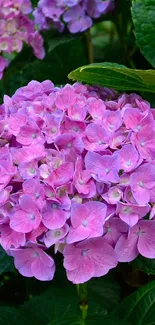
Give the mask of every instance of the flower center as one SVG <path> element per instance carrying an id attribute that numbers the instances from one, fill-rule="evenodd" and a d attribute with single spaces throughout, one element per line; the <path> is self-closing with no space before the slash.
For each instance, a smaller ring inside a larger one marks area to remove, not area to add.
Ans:
<path id="1" fill-rule="evenodd" d="M 53 203 L 55 204 L 52 204 L 52 208 L 55 209 L 57 208 L 57 204 Z"/>
<path id="2" fill-rule="evenodd" d="M 54 126 L 51 130 L 51 133 L 54 134 L 55 134 L 57 130 Z"/>
<path id="3" fill-rule="evenodd" d="M 86 226 L 87 228 L 88 222 L 87 220 L 83 220 L 82 223 L 82 224 L 85 228 Z"/>
<path id="4" fill-rule="evenodd" d="M 114 129 L 114 125 L 113 124 L 109 124 L 109 129 L 112 130 Z"/>
<path id="5" fill-rule="evenodd" d="M 131 213 L 132 211 L 133 210 L 129 207 L 125 207 L 123 210 L 124 213 L 127 214 Z"/>
<path id="6" fill-rule="evenodd" d="M 130 160 L 126 162 L 126 166 L 129 166 L 127 167 L 131 166 L 132 162 L 131 164 L 131 160 Z"/>
<path id="7" fill-rule="evenodd" d="M 60 231 L 56 231 L 55 234 L 56 237 L 58 237 L 62 234 L 61 233 Z"/>
<path id="8" fill-rule="evenodd" d="M 40 196 L 40 194 L 38 193 L 35 194 L 36 199 L 38 199 Z"/>
<path id="9" fill-rule="evenodd" d="M 139 181 L 138 186 L 139 184 L 139 187 L 143 188 L 144 186 L 144 182 L 143 181 Z"/>
<path id="10" fill-rule="evenodd" d="M 35 168 L 30 168 L 29 171 L 31 174 L 35 174 L 36 171 Z"/>
<path id="11" fill-rule="evenodd" d="M 145 143 L 144 141 L 141 141 L 140 144 L 141 147 L 144 147 Z"/>
<path id="12" fill-rule="evenodd" d="M 88 253 L 89 249 L 84 249 L 86 250 L 82 250 L 81 255 L 83 256 L 87 256 L 87 251 Z"/>
<path id="13" fill-rule="evenodd" d="M 34 140 L 37 136 L 37 134 L 35 133 L 34 134 L 33 132 L 32 137 Z"/>
<path id="14" fill-rule="evenodd" d="M 31 220 L 35 220 L 35 215 L 34 214 L 30 214 L 30 216 L 29 216 Z"/>
<path id="15" fill-rule="evenodd" d="M 140 228 L 139 226 L 139 230 L 136 234 L 138 235 L 138 237 L 142 236 L 145 232 L 140 229 Z"/>
<path id="16" fill-rule="evenodd" d="M 82 185 L 84 184 L 84 181 L 81 179 L 79 179 L 79 184 Z"/>
<path id="17" fill-rule="evenodd" d="M 113 193 L 113 197 L 116 198 L 120 196 L 119 191 L 118 193 L 117 191 Z"/>

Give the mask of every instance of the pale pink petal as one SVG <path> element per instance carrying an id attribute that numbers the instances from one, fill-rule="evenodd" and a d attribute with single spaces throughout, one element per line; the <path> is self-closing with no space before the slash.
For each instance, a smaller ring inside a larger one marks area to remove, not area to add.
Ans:
<path id="1" fill-rule="evenodd" d="M 140 254 L 147 258 L 155 258 L 155 235 L 154 237 L 155 231 L 155 221 L 153 220 L 144 220 L 139 222 L 139 232 L 138 243 L 137 247 Z"/>
<path id="2" fill-rule="evenodd" d="M 41 281 L 49 281 L 53 279 L 55 271 L 55 267 L 54 260 L 44 252 L 43 251 L 39 252 L 41 251 L 38 252 L 39 256 L 36 256 L 36 257 L 32 263 L 31 268 L 33 275 L 35 278 Z M 37 255 L 37 250 L 36 253 Z"/>
<path id="3" fill-rule="evenodd" d="M 133 260 L 138 256 L 138 252 L 137 247 L 138 237 L 137 235 L 132 233 L 131 236 L 129 232 L 129 235 L 125 235 L 125 234 L 121 236 L 120 237 L 117 242 L 115 248 L 115 249 L 118 259 L 119 262 L 129 262 Z"/>

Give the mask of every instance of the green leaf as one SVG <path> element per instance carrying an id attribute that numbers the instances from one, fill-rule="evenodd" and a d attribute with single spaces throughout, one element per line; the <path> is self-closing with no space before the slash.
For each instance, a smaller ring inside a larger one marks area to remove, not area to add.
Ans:
<path id="1" fill-rule="evenodd" d="M 134 325 L 132 324 L 139 325 L 155 325 L 155 281 L 153 281 L 142 287 L 135 292 L 129 296 L 121 303 L 118 306 L 112 314 L 114 317 L 126 320 L 129 324 Z"/>
<path id="2" fill-rule="evenodd" d="M 115 272 L 113 271 L 102 277 L 91 279 L 92 280 L 88 282 L 88 297 L 89 301 L 88 316 L 90 311 L 91 315 L 92 314 L 100 316 L 104 316 L 105 315 L 110 311 L 119 303 L 121 295 L 121 289 L 119 284 L 115 277 Z"/>
<path id="3" fill-rule="evenodd" d="M 142 256 L 138 256 L 132 263 L 132 266 L 137 269 L 144 272 L 149 275 L 151 274 L 155 275 L 155 259 L 149 259 Z"/>
<path id="4" fill-rule="evenodd" d="M 127 91 L 141 91 L 146 92 L 155 93 L 155 70 L 142 70 L 130 69 L 122 65 L 115 63 L 111 63 L 105 62 L 107 63 L 100 63 L 92 64 L 85 66 L 79 68 L 73 71 L 68 75 L 69 79 L 76 80 L 90 84 L 97 84 L 106 87 L 115 88 L 116 90 Z"/>
<path id="5" fill-rule="evenodd" d="M 132 5 L 132 14 L 134 26 L 135 30 L 134 30 L 136 38 L 137 43 L 141 51 L 146 58 L 152 65 L 154 68 L 155 66 L 155 1 L 153 0 L 133 0 Z"/>
<path id="6" fill-rule="evenodd" d="M 33 298 L 20 307 L 20 311 L 27 314 L 29 318 L 29 323 L 33 322 L 34 325 L 45 325 L 52 321 L 52 322 L 56 322 L 60 319 L 64 319 L 70 316 L 76 315 L 78 307 L 78 299 L 76 290 L 76 286 L 72 285 L 69 282 L 67 288 L 57 288 L 52 285 L 50 285 L 49 289 L 45 292 L 39 296 Z"/>
<path id="7" fill-rule="evenodd" d="M 89 317 L 84 321 L 78 317 L 72 317 L 65 319 L 63 319 L 52 322 L 49 324 L 47 325 L 128 325 L 128 323 L 124 321 L 121 321 L 112 317 L 95 317 L 91 316 L 93 317 Z"/>
<path id="8" fill-rule="evenodd" d="M 1 246 L 0 248 L 0 275 L 6 272 L 12 272 L 14 270 L 13 259 L 12 257 L 8 256 L 5 252 Z"/>
<path id="9" fill-rule="evenodd" d="M 97 317 L 91 316 L 93 317 L 88 317 L 86 320 L 86 321 L 85 325 L 128 325 L 128 323 L 127 322 L 122 320 L 121 322 L 120 319 L 116 319 L 115 317 L 104 316 L 106 317 Z"/>
<path id="10" fill-rule="evenodd" d="M 0 305 L 0 325 L 30 325 L 28 321 L 27 320 L 27 316 L 20 313 L 17 309 L 9 307 L 1 307 Z"/>
<path id="11" fill-rule="evenodd" d="M 78 317 L 71 317 L 63 319 L 62 319 L 50 322 L 48 325 L 85 325 L 81 322 L 83 321 Z"/>

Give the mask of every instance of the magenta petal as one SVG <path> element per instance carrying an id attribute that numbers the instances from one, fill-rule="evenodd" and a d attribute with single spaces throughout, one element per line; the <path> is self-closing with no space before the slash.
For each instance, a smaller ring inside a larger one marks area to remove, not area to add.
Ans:
<path id="1" fill-rule="evenodd" d="M 95 271 L 94 263 L 88 258 L 85 259 L 87 260 L 82 261 L 82 265 L 79 266 L 79 268 L 72 271 L 66 270 L 68 280 L 69 280 L 75 284 L 79 284 L 84 283 L 91 279 L 94 275 Z"/>
<path id="2" fill-rule="evenodd" d="M 64 266 L 66 270 L 71 271 L 75 270 L 78 266 L 79 264 L 80 266 L 81 258 L 81 249 L 79 248 L 74 245 L 66 245 L 63 252 L 64 256 Z"/>
<path id="3" fill-rule="evenodd" d="M 18 270 L 21 275 L 28 277 L 32 277 L 33 275 L 33 273 L 31 269 L 31 265 L 33 260 L 33 254 L 32 249 L 28 248 L 24 249 L 11 250 L 9 251 L 12 256 L 14 256 L 14 262 L 15 266 Z"/>
<path id="4" fill-rule="evenodd" d="M 94 240 L 94 249 L 92 249 L 93 259 L 95 267 L 95 272 L 94 276 L 97 277 L 103 276 L 109 272 L 109 270 L 116 267 L 118 263 L 118 259 L 116 254 L 113 248 L 107 243 L 106 242 L 104 238 L 101 238 Z"/>
<path id="5" fill-rule="evenodd" d="M 116 244 L 115 249 L 118 259 L 119 262 L 129 262 L 135 259 L 138 255 L 137 244 L 138 240 L 138 236 L 135 234 L 128 235 L 128 236 L 124 234 L 118 240 Z"/>
<path id="6" fill-rule="evenodd" d="M 36 279 L 43 281 L 49 281 L 53 279 L 55 271 L 55 266 L 53 258 L 49 256 L 44 252 L 42 251 L 38 253 L 39 255 L 32 263 L 31 269 L 33 274 Z M 37 251 L 36 252 L 37 254 Z"/>
<path id="7" fill-rule="evenodd" d="M 39 225 L 41 221 L 41 216 L 38 214 L 31 212 L 33 213 L 27 213 L 22 210 L 19 210 L 16 212 L 15 213 L 10 221 L 10 227 L 14 230 L 18 232 L 24 233 L 28 233 L 29 232 L 33 229 L 36 229 Z"/>
<path id="8" fill-rule="evenodd" d="M 67 243 L 70 244 L 83 240 L 89 237 L 89 236 L 91 232 L 91 230 L 90 229 L 85 227 L 81 225 L 77 228 L 73 228 L 71 227 L 69 231 L 69 233 L 66 240 Z"/>
<path id="9" fill-rule="evenodd" d="M 139 205 L 144 205 L 148 203 L 150 199 L 150 195 L 149 190 L 144 188 L 145 189 L 141 188 L 138 192 L 134 191 L 132 191 L 134 197 L 136 201 Z"/>
<path id="10" fill-rule="evenodd" d="M 142 220 L 144 221 L 140 221 L 139 225 L 140 229 L 139 232 L 140 234 L 138 240 L 138 245 L 137 245 L 139 253 L 145 257 L 148 258 L 155 258 L 155 221 L 153 220 Z"/>
<path id="11" fill-rule="evenodd" d="M 52 230 L 63 227 L 65 223 L 67 218 L 66 213 L 65 211 L 59 209 L 51 210 L 53 211 L 48 211 L 44 213 L 43 212 L 43 217 L 42 221 L 44 225 L 48 228 Z"/>

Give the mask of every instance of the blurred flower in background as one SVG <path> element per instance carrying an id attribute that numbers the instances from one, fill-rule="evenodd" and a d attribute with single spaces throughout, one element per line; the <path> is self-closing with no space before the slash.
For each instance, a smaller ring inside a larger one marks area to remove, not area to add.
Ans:
<path id="1" fill-rule="evenodd" d="M 0 0 L 0 80 L 3 76 L 3 72 L 8 65 L 9 62 L 7 57 L 9 53 L 17 52 L 17 53 L 21 52 L 24 43 L 28 44 L 28 45 L 32 46 L 35 56 L 40 59 L 44 58 L 45 53 L 43 45 L 43 39 L 39 32 L 35 30 L 35 22 L 30 19 L 28 15 L 32 12 L 32 6 L 30 0 Z"/>
<path id="2" fill-rule="evenodd" d="M 61 32 L 64 30 L 66 23 L 67 27 L 71 33 L 76 33 L 83 32 L 92 27 L 93 23 L 93 19 L 100 18 L 104 14 L 113 9 L 114 5 L 113 0 L 104 1 L 100 0 L 60 0 L 56 0 L 52 1 L 48 0 L 40 0 L 37 7 L 33 12 L 35 19 L 35 21 L 38 25 L 40 30 L 45 30 L 49 29 L 51 25 L 52 25 Z"/>

